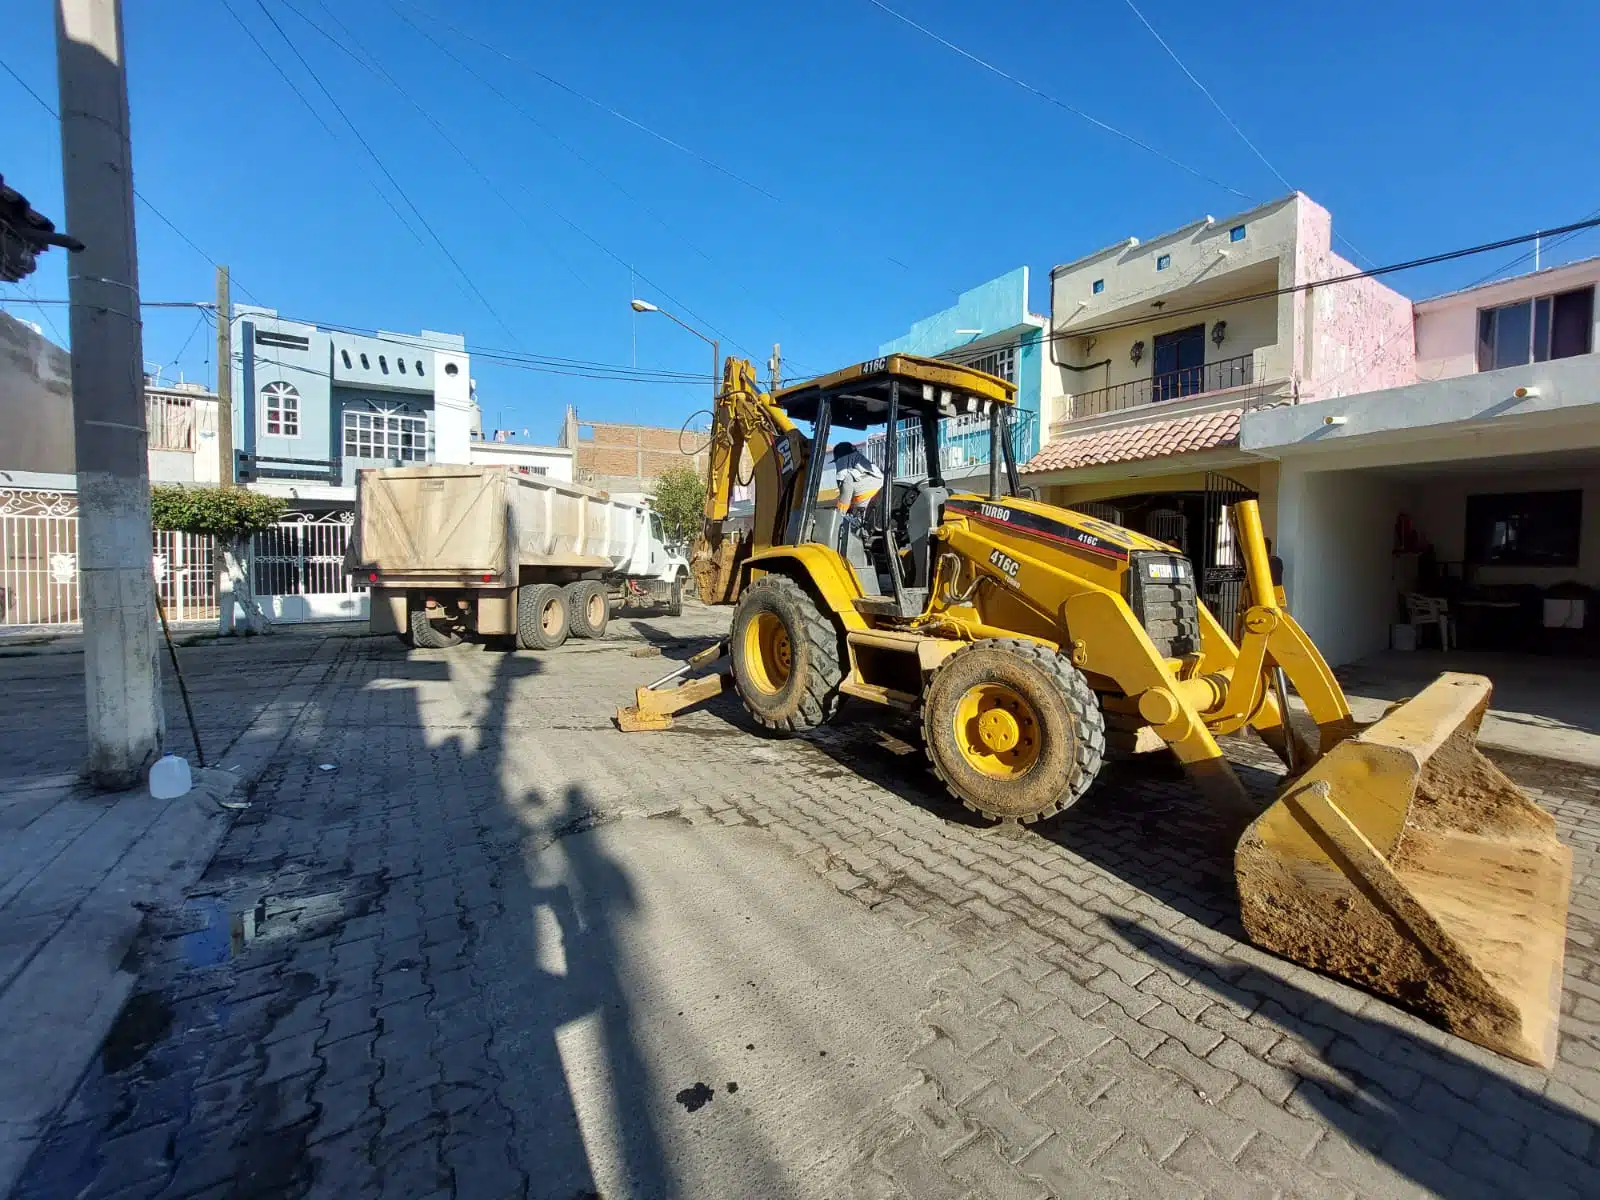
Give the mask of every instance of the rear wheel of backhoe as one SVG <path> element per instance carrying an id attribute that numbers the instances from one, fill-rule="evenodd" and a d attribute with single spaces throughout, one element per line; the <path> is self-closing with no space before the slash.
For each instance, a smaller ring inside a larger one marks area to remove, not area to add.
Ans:
<path id="1" fill-rule="evenodd" d="M 923 726 L 928 756 L 936 774 L 966 807 L 992 818 L 1031 822 L 1058 813 L 1076 802 L 1096 778 L 1105 752 L 1105 732 L 1098 699 L 1080 672 L 1067 660 L 1041 644 L 1019 639 L 988 639 L 952 654 L 934 675 L 923 701 Z"/>
<path id="2" fill-rule="evenodd" d="M 838 635 L 832 622 L 799 584 L 786 576 L 765 575 L 743 592 L 732 621 L 731 644 L 734 683 L 749 713 L 766 728 L 783 734 L 815 729 L 831 717 L 838 702 L 838 688 L 843 676 Z"/>

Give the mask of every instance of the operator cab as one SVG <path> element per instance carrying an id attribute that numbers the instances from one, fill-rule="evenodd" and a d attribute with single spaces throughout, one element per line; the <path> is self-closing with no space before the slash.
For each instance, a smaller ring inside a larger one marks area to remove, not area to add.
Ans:
<path id="1" fill-rule="evenodd" d="M 941 360 L 894 353 L 778 391 L 773 399 L 795 420 L 810 422 L 814 430 L 808 467 L 784 539 L 785 544 L 821 543 L 840 552 L 850 563 L 865 595 L 856 605 L 862 611 L 908 620 L 924 611 L 936 556 L 932 535 L 941 523 L 944 504 L 949 495 L 938 452 L 940 421 L 960 417 L 987 418 L 990 437 L 988 496 L 994 500 L 1020 491 L 1011 440 L 1011 415 L 1015 405 L 1015 384 L 970 368 Z M 819 493 L 830 438 L 845 431 L 879 431 L 875 439 L 863 436 L 858 445 L 883 475 L 882 486 L 859 521 L 831 505 L 818 510 Z"/>

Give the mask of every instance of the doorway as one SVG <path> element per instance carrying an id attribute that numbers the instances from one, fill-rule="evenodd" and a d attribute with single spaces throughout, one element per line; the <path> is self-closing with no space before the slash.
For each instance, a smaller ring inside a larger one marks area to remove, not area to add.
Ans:
<path id="1" fill-rule="evenodd" d="M 1154 339 L 1152 402 L 1160 402 L 1204 391 L 1205 339 L 1205 324 L 1197 325 L 1158 335 Z"/>

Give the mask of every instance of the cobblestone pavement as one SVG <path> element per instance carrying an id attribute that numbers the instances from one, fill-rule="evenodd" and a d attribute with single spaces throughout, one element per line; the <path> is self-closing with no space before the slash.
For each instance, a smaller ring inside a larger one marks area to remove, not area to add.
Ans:
<path id="1" fill-rule="evenodd" d="M 0 755 L 0 780 L 78 772 L 85 758 L 85 699 L 81 653 L 0 656 L 0 719 L 8 731 L 23 730 L 39 735 L 8 739 Z M 209 761 L 214 763 L 275 696 L 276 686 L 303 664 L 316 644 L 301 634 L 290 632 L 259 639 L 236 639 L 176 649 L 190 691 L 201 739 Z M 160 648 L 167 749 L 193 758 L 194 742 L 165 645 Z"/>
<path id="2" fill-rule="evenodd" d="M 943 795 L 894 725 L 854 724 L 791 742 L 756 737 L 729 696 L 661 734 L 619 735 L 608 719 L 633 686 L 664 672 L 663 658 L 632 655 L 648 638 L 676 658 L 698 648 L 671 639 L 725 628 L 725 614 L 695 610 L 544 655 L 404 651 L 392 642 L 352 639 L 184 908 L 151 914 L 139 991 L 20 1183 L 18 1196 L 828 1196 L 878 1198 L 1097 1196 L 1572 1196 L 1600 1194 L 1600 800 L 1594 779 L 1533 759 L 1506 765 L 1556 816 L 1576 859 L 1559 1064 L 1548 1074 L 1499 1059 L 1349 988 L 1261 954 L 1242 942 L 1226 860 L 1212 853 L 1208 815 L 1179 775 L 1148 763 L 1112 770 L 1077 807 L 1042 830 L 980 827 Z M 1250 785 L 1265 795 L 1275 782 L 1263 756 L 1242 743 L 1230 749 Z"/>

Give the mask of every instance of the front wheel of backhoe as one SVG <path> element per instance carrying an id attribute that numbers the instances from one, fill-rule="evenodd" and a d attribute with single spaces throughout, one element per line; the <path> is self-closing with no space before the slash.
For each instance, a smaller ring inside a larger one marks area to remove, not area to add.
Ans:
<path id="1" fill-rule="evenodd" d="M 835 711 L 842 676 L 838 634 L 831 620 L 797 582 L 785 576 L 767 574 L 744 591 L 735 610 L 731 632 L 732 675 L 739 694 L 750 714 L 767 729 L 780 733 L 802 732 L 824 724 Z"/>
<path id="2" fill-rule="evenodd" d="M 1030 822 L 1054 815 L 1075 803 L 1095 780 L 1105 752 L 1105 729 L 1098 699 L 1080 672 L 1067 660 L 1042 644 L 1020 639 L 986 639 L 956 652 L 936 671 L 923 699 L 923 727 L 928 756 L 936 774 L 966 807 L 988 817 Z"/>

